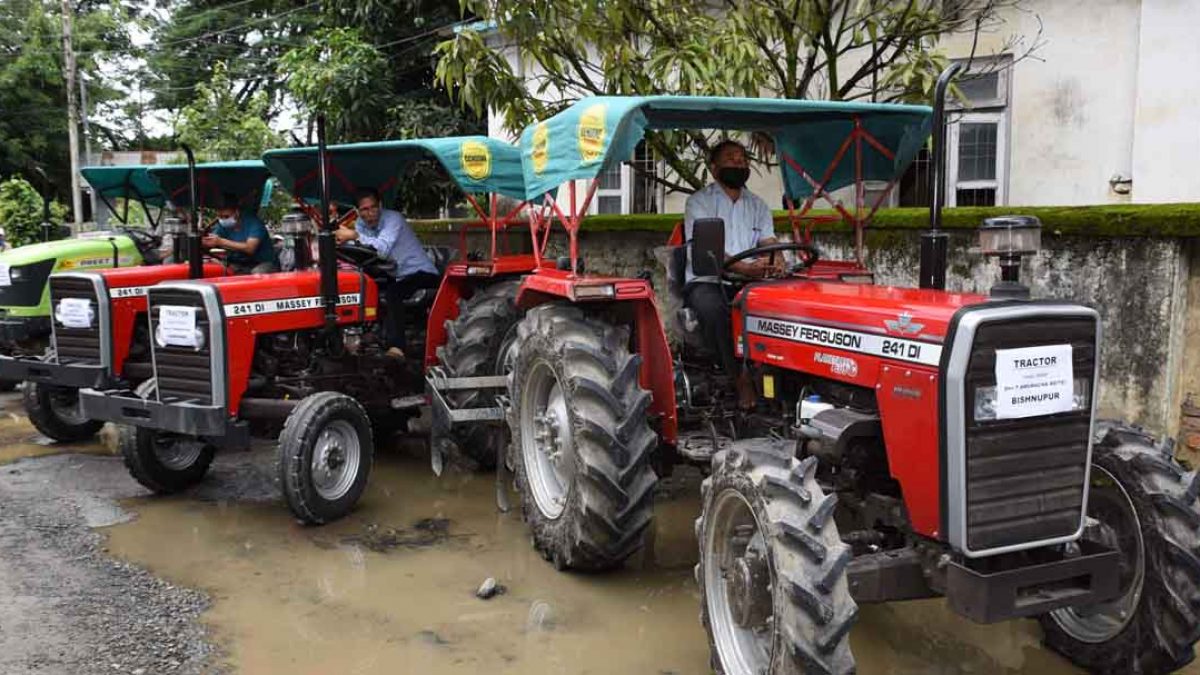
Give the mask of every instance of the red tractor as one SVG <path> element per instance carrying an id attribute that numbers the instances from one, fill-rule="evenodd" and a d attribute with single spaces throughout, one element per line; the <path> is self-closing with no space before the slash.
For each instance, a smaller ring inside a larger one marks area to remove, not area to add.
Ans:
<path id="1" fill-rule="evenodd" d="M 653 520 L 655 483 L 677 463 L 695 464 L 707 472 L 696 533 L 701 557 L 696 572 L 715 670 L 731 675 L 853 672 L 849 635 L 860 603 L 944 596 L 955 611 L 979 623 L 1036 616 L 1049 646 L 1085 668 L 1108 673 L 1164 673 L 1188 663 L 1200 631 L 1200 480 L 1139 429 L 1094 419 L 1102 325 L 1095 309 L 1063 301 L 1029 300 L 1014 272 L 1039 232 L 1033 221 L 1017 217 L 990 222 L 980 233 L 985 250 L 1001 256 L 1006 278 L 990 295 L 945 292 L 946 236 L 939 228 L 941 195 L 934 198 L 932 229 L 922 237 L 920 288 L 879 287 L 858 273 L 842 279 L 803 238 L 726 256 L 721 221 L 699 220 L 674 261 L 699 275 L 739 282 L 728 298 L 738 356 L 754 376 L 760 401 L 756 411 L 740 411 L 728 375 L 719 371 L 682 317 L 682 347 L 672 351 L 648 280 L 580 274 L 577 232 L 604 169 L 631 156 L 647 131 L 718 129 L 771 135 L 789 201 L 803 200 L 797 215 L 826 198 L 858 233 L 934 129 L 934 157 L 942 158 L 942 99 L 949 73 L 940 80 L 936 107 L 785 100 L 675 97 L 591 98 L 525 130 L 521 142 L 527 196 L 541 195 L 566 231 L 570 260 L 563 266 L 545 260 L 549 218 L 534 221 L 533 236 L 540 267 L 522 280 L 516 304 L 525 311 L 509 361 L 506 396 L 493 411 L 506 412 L 512 440 L 508 457 L 536 548 L 559 568 L 594 571 L 616 568 L 642 545 Z M 738 260 L 794 253 L 785 278 L 750 282 L 731 274 Z M 863 181 L 883 181 L 888 188 L 868 203 Z M 829 195 L 853 187 L 854 209 L 846 209 Z M 575 180 L 591 180 L 586 196 L 576 200 Z M 449 409 L 441 413 L 484 417 L 488 411 Z M 564 184 L 568 209 L 550 192 Z"/>
<path id="2" fill-rule="evenodd" d="M 23 403 L 33 425 L 46 436 L 62 443 L 90 438 L 104 423 L 83 414 L 78 403 L 80 388 L 136 387 L 152 375 L 150 344 L 145 320 L 147 289 L 159 282 L 225 276 L 226 270 L 218 261 L 200 262 L 200 246 L 188 249 L 188 227 L 179 218 L 163 217 L 158 236 L 131 229 L 127 231 L 145 240 L 144 248 L 157 254 L 164 235 L 174 237 L 174 258 L 182 260 L 189 249 L 196 261 L 90 270 L 54 273 L 50 278 L 51 344 L 42 357 L 0 357 L 0 378 L 24 381 Z M 125 179 L 100 191 L 106 201 L 116 197 L 160 204 L 165 200 L 181 210 L 197 205 L 195 214 L 227 193 L 237 194 L 248 209 L 261 204 L 269 174 L 261 161 L 249 161 L 150 167 L 137 172 L 116 168 L 111 173 L 93 167 L 89 178 L 98 182 L 119 170 Z"/>
<path id="3" fill-rule="evenodd" d="M 81 398 L 85 416 L 120 424 L 120 448 L 134 477 L 156 493 L 181 491 L 204 477 L 218 447 L 246 448 L 252 434 L 281 428 L 278 450 L 278 476 L 289 508 L 300 522 L 318 524 L 339 518 L 351 510 L 367 486 L 376 433 L 400 427 L 423 405 L 421 360 L 388 357 L 382 322 L 389 308 L 379 299 L 395 265 L 368 246 L 334 243 L 331 210 L 334 201 L 353 205 L 357 188 L 374 187 L 386 198 L 393 195 L 409 164 L 433 159 L 466 191 L 523 196 L 519 155 L 515 147 L 484 138 L 429 139 L 324 147 L 322 123 L 319 147 L 268 151 L 265 164 L 315 220 L 325 221 L 318 233 L 318 270 L 160 284 L 148 290 L 152 377 L 136 390 L 84 391 Z M 407 316 L 421 316 L 409 343 L 424 344 L 425 314 L 435 302 L 434 293 L 420 290 L 405 300 Z M 493 260 L 477 260 L 472 263 L 491 270 Z M 449 253 L 438 255 L 443 270 Z"/>

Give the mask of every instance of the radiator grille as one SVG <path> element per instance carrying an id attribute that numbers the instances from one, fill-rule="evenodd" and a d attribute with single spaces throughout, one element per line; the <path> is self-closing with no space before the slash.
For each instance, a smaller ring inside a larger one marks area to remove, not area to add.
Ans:
<path id="1" fill-rule="evenodd" d="M 165 403 L 190 402 L 200 404 L 210 404 L 214 401 L 212 387 L 214 368 L 221 366 L 212 362 L 209 323 L 202 296 L 196 292 L 177 289 L 151 289 L 149 296 L 149 307 L 152 336 L 157 335 L 158 321 L 157 308 L 166 305 L 197 307 L 196 326 L 204 336 L 203 346 L 199 349 L 169 345 L 165 347 L 152 338 L 155 373 L 160 400 Z"/>
<path id="2" fill-rule="evenodd" d="M 1089 318 L 1060 318 L 1038 317 L 985 323 L 977 329 L 965 380 L 966 425 L 966 541 L 971 550 L 981 550 L 1073 535 L 1081 521 L 1090 426 L 1090 409 L 1013 420 L 973 421 L 975 388 L 995 386 L 995 350 L 1055 344 L 1072 344 L 1074 379 L 1093 380 L 1095 362 L 1096 324 Z"/>
<path id="3" fill-rule="evenodd" d="M 96 320 L 90 328 L 68 328 L 54 321 L 56 353 L 59 364 L 101 364 L 101 351 L 100 310 L 94 284 L 90 279 L 74 277 L 65 277 L 51 276 L 50 281 L 50 292 L 52 313 L 61 299 L 87 299 L 90 303 Z"/>

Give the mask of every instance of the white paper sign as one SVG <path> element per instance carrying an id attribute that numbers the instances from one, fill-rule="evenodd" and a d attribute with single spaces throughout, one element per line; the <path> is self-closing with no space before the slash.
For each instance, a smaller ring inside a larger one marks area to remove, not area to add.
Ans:
<path id="1" fill-rule="evenodd" d="M 0 263 L 0 286 L 11 286 L 10 265 L 6 264 Z"/>
<path id="2" fill-rule="evenodd" d="M 196 307 L 164 305 L 159 308 L 159 318 L 158 331 L 162 341 L 169 345 L 197 348 L 198 344 L 196 332 Z"/>
<path id="3" fill-rule="evenodd" d="M 996 414 L 998 419 L 1022 418 L 1071 411 L 1074 407 L 1072 357 L 1072 345 L 1064 344 L 1002 350 L 996 350 L 995 372 L 997 385 Z"/>
<path id="4" fill-rule="evenodd" d="M 56 317 L 65 327 L 77 329 L 86 329 L 91 327 L 93 316 L 93 312 L 87 299 L 81 298 L 66 298 L 59 301 L 56 312 Z"/>

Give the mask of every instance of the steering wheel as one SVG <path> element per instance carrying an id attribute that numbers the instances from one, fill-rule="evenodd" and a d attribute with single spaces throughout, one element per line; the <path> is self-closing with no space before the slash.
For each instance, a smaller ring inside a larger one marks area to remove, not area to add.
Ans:
<path id="1" fill-rule="evenodd" d="M 140 251 L 153 248 L 158 248 L 162 242 L 162 237 L 158 235 L 141 228 L 127 227 L 120 227 L 117 231 L 129 237 Z"/>
<path id="2" fill-rule="evenodd" d="M 805 244 L 794 242 L 782 242 L 751 248 L 734 255 L 723 262 L 721 269 L 721 275 L 725 280 L 741 283 L 759 280 L 758 278 L 746 276 L 732 270 L 733 265 L 744 260 L 770 254 L 773 263 L 776 254 L 781 254 L 786 251 L 794 251 L 801 254 L 798 260 L 786 269 L 782 276 L 789 276 L 810 268 L 819 260 L 820 256 L 819 252 L 815 247 Z"/>
<path id="3" fill-rule="evenodd" d="M 355 241 L 347 241 L 337 246 L 337 258 L 361 269 L 369 268 L 373 275 L 388 273 L 394 270 L 394 262 L 379 255 L 375 248 Z"/>

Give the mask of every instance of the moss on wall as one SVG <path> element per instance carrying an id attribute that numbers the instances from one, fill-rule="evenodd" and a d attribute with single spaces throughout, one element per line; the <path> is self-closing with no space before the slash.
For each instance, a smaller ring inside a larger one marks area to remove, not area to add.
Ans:
<path id="1" fill-rule="evenodd" d="M 944 209 L 943 224 L 946 229 L 975 229 L 986 217 L 1016 213 L 1036 216 L 1043 222 L 1044 234 L 1125 237 L 1200 237 L 1200 203 L 1183 204 L 1125 205 L 1069 207 L 968 207 Z M 600 215 L 587 217 L 582 228 L 589 231 L 648 231 L 669 232 L 682 218 L 682 214 L 640 214 L 636 215 Z M 923 208 L 880 209 L 869 228 L 877 235 L 882 231 L 923 229 L 928 226 L 928 210 Z M 426 220 L 413 222 L 415 229 L 422 232 L 444 232 L 455 229 L 460 220 Z M 790 230 L 786 210 L 776 213 L 776 228 L 782 233 Z M 846 226 L 840 223 L 814 225 L 814 231 L 846 230 Z M 818 211 L 815 215 L 831 215 L 830 211 Z"/>

